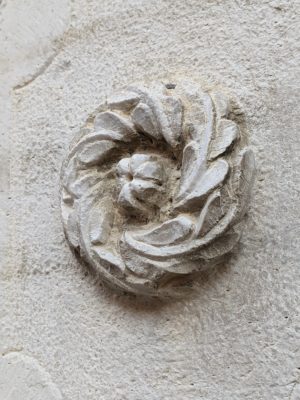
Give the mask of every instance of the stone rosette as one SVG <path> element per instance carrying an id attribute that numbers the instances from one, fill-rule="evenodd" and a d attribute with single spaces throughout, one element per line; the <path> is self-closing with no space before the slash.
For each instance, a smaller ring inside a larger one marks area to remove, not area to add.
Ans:
<path id="1" fill-rule="evenodd" d="M 195 273 L 222 263 L 225 255 L 232 251 L 240 238 L 243 226 L 243 218 L 248 206 L 255 168 L 253 152 L 247 146 L 247 134 L 239 122 L 238 113 L 223 90 L 205 90 L 193 82 L 182 81 L 175 84 L 153 83 L 149 85 L 132 86 L 110 98 L 92 114 L 70 148 L 62 169 L 61 180 L 61 201 L 63 225 L 68 242 L 85 262 L 99 272 L 103 280 L 120 289 L 137 294 L 153 296 L 179 296 L 191 282 Z"/>

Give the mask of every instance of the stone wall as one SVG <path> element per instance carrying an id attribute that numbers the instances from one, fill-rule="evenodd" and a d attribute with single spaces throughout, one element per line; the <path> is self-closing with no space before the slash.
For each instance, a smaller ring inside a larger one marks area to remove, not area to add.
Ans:
<path id="1" fill-rule="evenodd" d="M 170 0 L 77 0 L 73 1 L 1 0 L 0 5 L 0 136 L 0 227 L 0 319 L 0 399 L 167 400 L 171 399 L 198 400 L 300 400 L 299 321 L 299 263 L 300 259 L 299 196 L 300 179 L 299 166 L 300 143 L 299 130 L 299 34 L 299 2 L 284 0 L 230 0 L 226 1 Z M 251 144 L 256 156 L 257 174 L 245 230 L 239 245 L 224 265 L 203 274 L 196 291 L 191 297 L 172 301 L 148 301 L 112 291 L 102 285 L 92 272 L 80 264 L 70 250 L 64 236 L 60 217 L 59 188 L 60 169 L 72 139 L 87 118 L 111 92 L 136 81 L 175 80 L 186 76 L 201 83 L 226 87 L 234 98 L 238 99 L 245 116 Z"/>

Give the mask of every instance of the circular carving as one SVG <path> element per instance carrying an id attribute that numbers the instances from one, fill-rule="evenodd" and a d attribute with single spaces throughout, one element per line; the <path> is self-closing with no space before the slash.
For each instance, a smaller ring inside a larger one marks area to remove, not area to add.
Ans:
<path id="1" fill-rule="evenodd" d="M 179 293 L 189 282 L 183 279 L 221 262 L 224 255 L 230 252 L 239 240 L 242 228 L 242 219 L 247 208 L 255 169 L 253 152 L 246 146 L 247 140 L 246 133 L 238 127 L 237 121 L 239 112 L 235 113 L 227 96 L 219 91 L 205 91 L 190 81 L 173 84 L 154 83 L 148 86 L 132 86 L 110 99 L 90 117 L 71 148 L 62 168 L 61 185 L 61 202 L 63 222 L 66 236 L 70 244 L 84 260 L 99 272 L 104 280 L 124 290 L 138 294 L 157 296 L 169 296 Z"/>

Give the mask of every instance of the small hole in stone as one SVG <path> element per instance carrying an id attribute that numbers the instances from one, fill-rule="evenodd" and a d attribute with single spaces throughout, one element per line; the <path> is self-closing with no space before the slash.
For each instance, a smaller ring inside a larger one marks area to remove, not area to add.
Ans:
<path id="1" fill-rule="evenodd" d="M 176 84 L 171 83 L 167 83 L 166 85 L 165 83 L 165 87 L 168 89 L 175 89 L 176 88 Z"/>

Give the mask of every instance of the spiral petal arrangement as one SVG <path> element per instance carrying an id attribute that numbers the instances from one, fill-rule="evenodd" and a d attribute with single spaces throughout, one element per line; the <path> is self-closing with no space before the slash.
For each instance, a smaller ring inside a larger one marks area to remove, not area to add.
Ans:
<path id="1" fill-rule="evenodd" d="M 228 97 L 220 91 L 206 91 L 194 83 L 185 81 L 174 84 L 153 83 L 147 86 L 133 86 L 111 98 L 92 115 L 71 148 L 62 168 L 61 183 L 61 197 L 62 217 L 66 236 L 70 244 L 85 261 L 98 271 L 105 281 L 123 290 L 137 294 L 153 296 L 172 296 L 180 292 L 188 278 L 194 273 L 219 264 L 225 255 L 231 251 L 239 240 L 243 225 L 242 221 L 247 208 L 254 177 L 255 165 L 253 153 L 247 146 L 247 133 L 238 127 L 236 115 Z"/>

